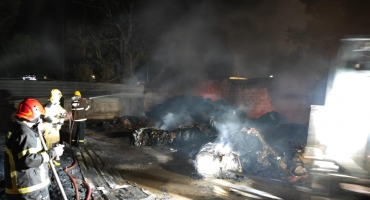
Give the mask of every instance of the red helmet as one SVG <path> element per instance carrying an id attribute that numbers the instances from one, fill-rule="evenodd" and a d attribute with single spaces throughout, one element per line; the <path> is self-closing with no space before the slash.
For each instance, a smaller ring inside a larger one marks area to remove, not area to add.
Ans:
<path id="1" fill-rule="evenodd" d="M 29 121 L 35 120 L 37 118 L 42 114 L 44 115 L 45 114 L 45 110 L 41 103 L 35 99 L 29 98 L 30 99 L 26 99 L 19 103 L 18 110 L 17 109 L 16 115 L 17 117 L 25 119 Z"/>

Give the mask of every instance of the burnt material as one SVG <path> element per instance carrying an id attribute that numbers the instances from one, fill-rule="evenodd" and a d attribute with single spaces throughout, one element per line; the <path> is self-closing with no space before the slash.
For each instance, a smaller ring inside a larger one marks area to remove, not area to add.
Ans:
<path id="1" fill-rule="evenodd" d="M 193 125 L 185 126 L 169 131 L 160 129 L 145 127 L 147 128 L 141 128 L 135 131 L 132 135 L 132 139 L 131 144 L 135 146 L 160 146 L 172 144 L 177 145 L 182 144 L 186 144 L 190 142 L 199 141 L 205 139 L 211 140 L 214 135 L 205 133 L 201 131 L 199 125 Z"/>
<path id="2" fill-rule="evenodd" d="M 146 118 L 141 118 L 133 116 L 123 116 L 118 119 L 116 119 L 114 124 L 116 124 L 126 129 L 133 130 L 131 129 L 136 129 L 141 127 L 145 127 L 147 124 L 148 123 Z"/>
<path id="3" fill-rule="evenodd" d="M 213 178 L 234 178 L 235 174 L 230 172 L 242 172 L 242 168 L 239 157 L 237 153 L 232 151 L 226 147 L 222 147 L 221 145 L 213 143 L 207 143 L 201 147 L 199 152 L 196 156 L 195 163 L 195 167 L 197 172 L 204 177 Z"/>
<path id="4" fill-rule="evenodd" d="M 133 146 L 160 146 L 164 145 L 171 144 L 173 140 L 172 141 L 171 136 L 169 132 L 165 130 L 150 128 L 140 128 L 133 133 L 132 142 Z"/>
<path id="5" fill-rule="evenodd" d="M 291 175 L 287 167 L 284 154 L 279 154 L 269 147 L 260 134 L 256 130 L 252 128 L 248 129 L 244 128 L 240 131 L 234 132 L 230 134 L 230 145 L 233 150 L 239 154 L 243 171 L 246 174 L 255 175 L 264 177 L 282 179 L 280 178 L 284 177 Z"/>
<path id="6" fill-rule="evenodd" d="M 180 128 L 178 128 L 172 131 L 171 132 L 172 139 L 174 144 L 180 144 L 188 142 L 193 140 L 199 137 L 199 134 L 203 134 L 200 132 L 200 128 L 196 125 L 191 125 L 189 126 L 184 126 Z"/>

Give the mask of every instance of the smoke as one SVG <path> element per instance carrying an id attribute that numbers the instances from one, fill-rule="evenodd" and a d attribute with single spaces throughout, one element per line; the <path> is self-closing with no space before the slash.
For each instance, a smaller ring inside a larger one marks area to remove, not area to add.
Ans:
<path id="1" fill-rule="evenodd" d="M 242 111 L 232 106 L 227 104 L 223 100 L 213 101 L 210 99 L 205 99 L 201 97 L 191 96 L 177 96 L 173 98 L 167 99 L 161 104 L 159 104 L 153 107 L 150 112 L 147 113 L 147 117 L 151 119 L 157 120 L 156 127 L 160 127 L 164 129 L 170 130 L 172 128 L 177 128 L 180 126 L 187 125 L 195 123 L 211 123 L 211 125 L 226 133 L 230 130 L 234 130 L 241 126 L 240 124 L 244 123 L 246 120 L 246 114 Z"/>
<path id="2" fill-rule="evenodd" d="M 150 57 L 149 76 L 150 81 L 161 81 L 164 88 L 176 90 L 180 84 L 182 90 L 191 87 L 193 82 L 204 79 L 220 79 L 238 75 L 250 78 L 271 75 L 271 61 L 278 55 L 286 55 L 295 49 L 295 45 L 286 42 L 286 31 L 289 26 L 303 29 L 309 17 L 304 14 L 305 5 L 298 1 L 292 0 L 286 0 L 270 1 L 266 0 L 258 1 L 225 1 L 219 0 L 209 1 L 158 1 L 144 5 L 142 13 L 142 23 L 148 28 L 155 38 L 159 38 L 156 43 L 156 47 Z"/>
<path id="3" fill-rule="evenodd" d="M 187 115 L 183 115 L 179 114 L 175 115 L 172 113 L 168 113 L 162 118 L 163 122 L 163 124 L 161 124 L 159 128 L 165 130 L 172 130 L 176 128 L 178 128 L 182 126 L 188 125 L 193 123 L 193 119 L 189 116 Z"/>
<path id="4" fill-rule="evenodd" d="M 234 76 L 239 74 L 240 76 L 249 78 L 269 76 L 275 66 L 270 64 L 276 56 L 287 55 L 296 49 L 296 45 L 286 42 L 286 31 L 288 27 L 295 27 L 299 29 L 303 29 L 310 18 L 305 12 L 305 5 L 298 1 L 294 0 L 279 0 L 275 1 L 263 0 L 261 1 L 254 1 L 254 4 L 246 2 L 222 7 L 226 10 L 222 14 L 222 25 L 223 30 L 227 30 L 229 45 L 232 50 L 235 63 Z M 289 70 L 289 67 L 283 70 Z"/>

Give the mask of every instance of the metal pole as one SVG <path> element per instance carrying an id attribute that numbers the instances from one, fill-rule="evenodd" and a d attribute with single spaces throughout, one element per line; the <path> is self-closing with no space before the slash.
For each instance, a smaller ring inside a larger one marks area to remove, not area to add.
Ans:
<path id="1" fill-rule="evenodd" d="M 50 161 L 49 159 L 49 163 L 52 169 L 53 173 L 54 176 L 57 182 L 59 188 L 61 192 L 64 199 L 64 200 L 68 200 L 62 185 L 60 181 L 59 177 L 55 169 L 55 167 L 53 163 L 53 162 L 52 158 Z M 42 133 L 39 130 L 39 136 L 43 147 L 46 152 L 48 150 L 43 137 Z"/>

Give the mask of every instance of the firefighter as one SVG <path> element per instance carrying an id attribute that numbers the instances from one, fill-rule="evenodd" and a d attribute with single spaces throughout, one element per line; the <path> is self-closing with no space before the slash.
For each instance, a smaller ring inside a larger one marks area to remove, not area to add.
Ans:
<path id="1" fill-rule="evenodd" d="M 46 111 L 44 119 L 43 118 L 44 124 L 44 133 L 43 135 L 45 139 L 47 147 L 50 148 L 60 143 L 60 132 L 59 132 L 67 116 L 67 112 L 66 111 L 60 104 L 60 100 L 62 96 L 62 93 L 57 89 L 52 89 L 51 91 L 51 95 L 45 106 L 44 105 Z M 56 166 L 60 165 L 60 163 L 56 161 L 53 162 Z M 56 157 L 55 160 L 59 160 L 59 157 Z"/>
<path id="2" fill-rule="evenodd" d="M 40 123 L 40 115 L 45 114 L 45 110 L 41 104 L 35 99 L 28 98 L 22 101 L 19 105 L 13 120 L 11 123 L 6 139 L 4 168 L 5 170 L 5 191 L 7 199 L 17 200 L 18 199 L 43 199 L 50 200 L 48 187 L 50 183 L 50 179 L 48 173 L 48 166 L 47 162 L 57 156 L 62 156 L 64 144 L 45 151 L 42 146 L 38 130 L 42 128 L 42 123 Z"/>
<path id="3" fill-rule="evenodd" d="M 85 132 L 87 116 L 86 118 L 86 112 L 90 107 L 86 98 L 81 98 L 81 94 L 80 91 L 76 90 L 73 97 L 72 98 L 72 116 L 73 120 L 72 135 L 72 145 L 78 147 L 84 145 Z"/>

